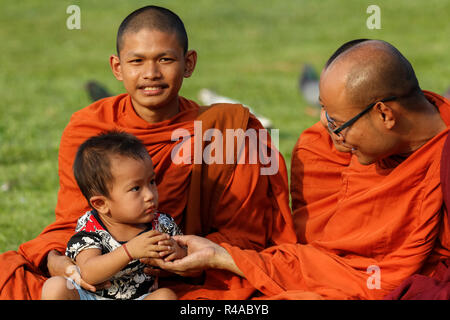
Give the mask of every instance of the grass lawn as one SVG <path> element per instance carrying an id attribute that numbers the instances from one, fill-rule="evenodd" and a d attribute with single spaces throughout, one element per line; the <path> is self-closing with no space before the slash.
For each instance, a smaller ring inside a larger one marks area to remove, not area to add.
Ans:
<path id="1" fill-rule="evenodd" d="M 384 0 L 374 1 L 348 0 L 344 1 L 288 0 L 250 0 L 228 1 L 223 0 L 161 1 L 157 0 L 150 3 L 167 7 L 179 14 L 184 21 L 190 38 L 190 48 L 198 50 L 199 60 L 193 77 L 185 81 L 181 94 L 196 101 L 200 88 L 208 88 L 249 105 L 257 112 L 272 119 L 275 127 L 280 129 L 280 149 L 289 165 L 291 151 L 300 133 L 318 119 L 305 113 L 306 103 L 297 88 L 298 75 L 303 64 L 309 62 L 319 70 L 335 49 L 345 41 L 362 37 L 384 39 L 394 44 L 412 63 L 423 88 L 442 93 L 450 84 L 449 0 L 415 1 L 411 0 L 393 1 Z M 53 221 L 58 189 L 57 156 L 60 136 L 72 113 L 91 103 L 83 87 L 86 80 L 95 79 L 103 83 L 114 93 L 124 92 L 121 83 L 114 79 L 109 69 L 108 56 L 115 51 L 115 37 L 118 26 L 125 16 L 136 8 L 149 4 L 149 1 L 22 0 L 18 1 L 3 1 L 0 7 L 0 37 L 2 45 L 0 57 L 0 90 L 3 101 L 0 105 L 0 252 L 17 249 L 18 245 L 37 236 L 44 227 Z M 68 30 L 66 7 L 76 3 L 81 9 L 81 30 Z M 381 29 L 368 30 L 366 9 L 373 3 L 381 8 Z"/>

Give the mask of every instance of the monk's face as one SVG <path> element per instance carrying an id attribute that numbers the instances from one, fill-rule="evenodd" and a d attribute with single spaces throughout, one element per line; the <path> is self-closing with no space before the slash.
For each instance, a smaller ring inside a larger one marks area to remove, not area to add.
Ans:
<path id="1" fill-rule="evenodd" d="M 343 130 L 339 136 L 329 131 L 332 139 L 338 151 L 349 152 L 355 155 L 360 163 L 364 165 L 369 165 L 388 156 L 392 147 L 389 139 L 380 129 L 376 119 L 370 113 L 374 111 L 370 111 L 349 127 Z M 320 100 L 323 108 L 321 121 L 323 125 L 327 125 L 327 121 L 324 116 L 326 111 L 337 127 L 338 127 L 358 114 L 365 106 L 357 106 L 352 104 L 350 98 L 346 95 L 345 84 L 345 68 L 335 68 L 324 70 L 322 73 L 319 85 L 320 89 Z"/>
<path id="2" fill-rule="evenodd" d="M 178 112 L 178 94 L 184 78 L 190 77 L 195 67 L 196 59 L 196 51 L 189 51 L 185 54 L 175 34 L 148 29 L 142 29 L 137 32 L 126 32 L 123 36 L 122 48 L 119 56 L 111 56 L 110 61 L 111 67 L 116 78 L 123 82 L 126 91 L 130 94 L 134 109 L 141 116 L 150 110 L 154 112 L 165 113 L 171 116 Z"/>

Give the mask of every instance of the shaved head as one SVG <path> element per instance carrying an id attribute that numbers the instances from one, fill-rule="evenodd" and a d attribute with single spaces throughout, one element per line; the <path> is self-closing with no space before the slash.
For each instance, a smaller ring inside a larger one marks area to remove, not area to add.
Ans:
<path id="1" fill-rule="evenodd" d="M 346 95 L 351 103 L 362 107 L 377 100 L 393 96 L 401 97 L 407 95 L 420 94 L 420 87 L 414 71 L 408 60 L 392 45 L 384 41 L 376 40 L 361 39 L 348 42 L 339 48 L 331 57 L 328 61 L 324 69 L 337 74 L 341 74 L 344 78 Z"/>
<path id="2" fill-rule="evenodd" d="M 356 39 L 347 42 L 340 46 L 332 55 L 328 60 L 325 65 L 325 69 L 328 68 L 331 63 L 338 57 L 346 51 L 347 51 L 354 46 L 360 43 L 365 41 L 369 41 L 369 39 Z"/>
<path id="3" fill-rule="evenodd" d="M 183 22 L 176 14 L 169 10 L 158 6 L 146 6 L 135 11 L 128 15 L 123 21 L 119 27 L 117 35 L 116 46 L 118 56 L 123 46 L 124 36 L 128 33 L 136 33 L 145 28 L 151 30 L 157 30 L 162 32 L 175 34 L 180 45 L 186 54 L 188 47 L 188 37 Z"/>
<path id="4" fill-rule="evenodd" d="M 330 58 L 323 69 L 319 82 L 320 100 L 322 108 L 321 122 L 329 132 L 332 140 L 338 151 L 351 152 L 363 166 L 377 162 L 382 169 L 398 164 L 438 133 L 446 129 L 446 125 L 442 119 L 437 108 L 422 92 L 411 64 L 394 46 L 384 41 L 377 40 L 357 39 L 349 42 L 340 47 Z"/>

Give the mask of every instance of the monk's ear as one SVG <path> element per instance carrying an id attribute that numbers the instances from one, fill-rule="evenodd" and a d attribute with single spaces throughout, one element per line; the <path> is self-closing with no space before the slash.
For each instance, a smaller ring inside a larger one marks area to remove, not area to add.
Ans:
<path id="1" fill-rule="evenodd" d="M 194 71 L 196 65 L 197 59 L 197 52 L 194 50 L 190 50 L 186 53 L 185 58 L 185 69 L 184 76 L 185 78 L 189 78 L 192 74 Z"/>
<path id="2" fill-rule="evenodd" d="M 382 122 L 385 128 L 389 130 L 390 130 L 394 127 L 396 123 L 396 119 L 394 111 L 391 107 L 387 105 L 382 102 L 379 102 L 375 107 L 375 109 L 379 118 Z"/>
<path id="3" fill-rule="evenodd" d="M 116 79 L 120 81 L 123 81 L 122 73 L 121 69 L 120 58 L 116 55 L 111 55 L 109 60 L 111 69 Z"/>
<path id="4" fill-rule="evenodd" d="M 93 196 L 89 199 L 90 201 L 91 206 L 100 213 L 107 214 L 109 211 L 109 207 L 107 199 L 105 196 L 97 195 L 99 196 Z"/>

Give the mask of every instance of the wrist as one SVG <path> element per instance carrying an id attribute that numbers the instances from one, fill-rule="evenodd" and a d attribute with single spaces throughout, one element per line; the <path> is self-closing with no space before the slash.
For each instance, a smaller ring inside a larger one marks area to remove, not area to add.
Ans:
<path id="1" fill-rule="evenodd" d="M 122 247 L 124 250 L 130 261 L 130 262 L 134 260 L 135 260 L 129 251 L 125 242 L 122 246 Z"/>
<path id="2" fill-rule="evenodd" d="M 231 255 L 224 247 L 218 245 L 216 249 L 215 248 L 215 253 L 213 261 L 213 267 L 217 269 L 220 269 L 229 271 L 238 275 L 242 277 L 244 277 L 244 275 L 240 269 L 238 268 Z"/>
<path id="3" fill-rule="evenodd" d="M 224 247 L 217 245 L 218 246 L 214 248 L 214 252 L 213 259 L 211 259 L 211 263 L 210 268 L 217 269 L 227 269 L 227 262 L 231 257 L 228 252 Z"/>

